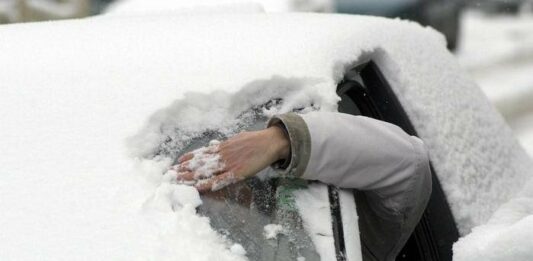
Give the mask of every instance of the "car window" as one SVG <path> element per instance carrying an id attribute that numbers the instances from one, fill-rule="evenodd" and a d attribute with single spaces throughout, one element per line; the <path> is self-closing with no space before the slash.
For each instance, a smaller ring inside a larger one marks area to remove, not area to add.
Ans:
<path id="1" fill-rule="evenodd" d="M 261 172 L 258 176 L 220 190 L 202 195 L 202 204 L 198 209 L 199 214 L 210 218 L 210 224 L 216 230 L 234 243 L 240 244 L 246 250 L 246 256 L 251 260 L 297 260 L 297 258 L 305 258 L 305 260 L 321 260 L 311 238 L 306 231 L 296 205 L 293 192 L 297 190 L 306 189 L 307 182 L 300 180 L 277 178 L 272 179 L 266 178 L 275 174 L 268 168 Z M 276 106 L 281 100 L 273 100 L 266 104 L 252 108 L 248 111 L 242 113 L 239 117 L 239 130 L 257 130 L 265 127 L 268 117 L 262 112 L 272 106 Z M 194 138 L 186 140 L 187 145 L 178 154 L 203 146 L 213 139 L 223 139 L 227 138 L 222 131 L 210 130 Z M 266 225 L 281 225 L 283 231 L 274 238 L 266 239 L 265 230 Z"/>

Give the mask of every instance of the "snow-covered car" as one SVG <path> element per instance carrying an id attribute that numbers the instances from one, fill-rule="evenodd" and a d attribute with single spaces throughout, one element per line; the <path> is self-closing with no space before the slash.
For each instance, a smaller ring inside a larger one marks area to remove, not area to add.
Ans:
<path id="1" fill-rule="evenodd" d="M 0 110 L 1 114 L 0 143 L 2 154 L 0 158 L 0 260 L 295 260 L 360 260 L 366 245 L 361 243 L 359 231 L 365 232 L 364 213 L 357 213 L 358 191 L 342 190 L 322 184 L 277 178 L 267 170 L 258 177 L 217 192 L 200 196 L 194 188 L 177 183 L 174 176 L 166 171 L 180 154 L 215 139 L 223 139 L 240 131 L 261 128 L 268 117 L 282 112 L 336 111 L 373 117 L 392 122 L 423 139 L 430 153 L 434 177 L 433 197 L 424 216 L 398 260 L 451 260 L 486 260 L 528 260 L 532 255 L 531 160 L 516 142 L 509 128 L 447 50 L 444 38 L 432 29 L 410 22 L 374 17 L 315 14 L 232 14 L 138 15 L 4 26 L 0 27 Z M 357 146 L 358 136 L 346 142 Z"/>

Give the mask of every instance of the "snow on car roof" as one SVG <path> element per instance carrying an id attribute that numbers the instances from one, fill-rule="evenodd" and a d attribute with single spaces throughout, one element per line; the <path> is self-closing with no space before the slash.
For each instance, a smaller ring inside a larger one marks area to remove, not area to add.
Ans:
<path id="1" fill-rule="evenodd" d="M 0 131 L 1 165 L 0 192 L 2 258 L 33 259 L 39 258 L 70 259 L 83 256 L 93 260 L 104 256 L 112 260 L 145 258 L 156 259 L 235 260 L 241 253 L 232 253 L 226 240 L 211 229 L 207 219 L 196 215 L 194 209 L 200 203 L 197 193 L 191 188 L 170 183 L 167 176 L 162 175 L 173 159 L 152 156 L 163 138 L 160 133 L 178 126 L 187 133 L 212 128 L 231 128 L 238 113 L 271 99 L 284 98 L 283 107 L 269 113 L 284 112 L 295 108 L 312 106 L 321 110 L 336 111 L 336 85 L 350 66 L 371 59 L 376 61 L 399 98 L 427 147 L 462 234 L 468 233 L 472 227 L 485 223 L 499 206 L 513 197 L 530 177 L 530 160 L 520 148 L 502 119 L 483 97 L 482 93 L 465 74 L 445 47 L 444 37 L 432 30 L 410 22 L 373 17 L 311 14 L 234 14 L 210 16 L 203 15 L 116 17 L 101 17 L 79 20 L 0 26 L 0 59 L 0 96 L 2 127 Z"/>

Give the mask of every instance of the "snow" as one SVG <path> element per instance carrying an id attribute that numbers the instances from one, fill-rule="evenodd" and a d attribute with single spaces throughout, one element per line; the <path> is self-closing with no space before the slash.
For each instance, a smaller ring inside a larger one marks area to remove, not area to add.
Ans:
<path id="1" fill-rule="evenodd" d="M 333 234 L 331 228 L 332 223 L 329 202 L 328 188 L 317 184 L 310 184 L 308 189 L 295 191 L 294 194 L 296 201 L 296 205 L 302 217 L 304 227 L 310 236 L 321 259 L 322 260 L 333 260 L 336 256 L 335 252 Z"/>
<path id="2" fill-rule="evenodd" d="M 343 233 L 345 245 L 345 257 L 347 261 L 352 261 L 363 260 L 362 257 L 359 228 L 358 223 L 358 217 L 357 212 L 355 207 L 355 200 L 353 191 L 347 190 L 339 190 L 339 202 L 341 209 L 341 217 L 343 225 Z"/>
<path id="3" fill-rule="evenodd" d="M 372 17 L 307 14 L 233 14 L 229 15 L 212 15 L 102 17 L 80 20 L 1 26 L 0 67 L 0 147 L 4 148 L 1 159 L 0 200 L 0 259 L 30 260 L 34 259 L 55 260 L 89 259 L 130 260 L 245 260 L 240 251 L 230 248 L 234 244 L 211 229 L 208 218 L 198 216 L 194 209 L 199 203 L 197 194 L 184 185 L 175 184 L 170 174 L 163 175 L 181 150 L 186 149 L 189 142 L 214 129 L 223 136 L 238 133 L 243 122 L 251 122 L 250 108 L 283 97 L 282 103 L 262 111 L 266 116 L 301 108 L 335 111 L 338 99 L 335 89 L 345 70 L 355 64 L 372 59 L 378 64 L 402 103 L 427 147 L 462 234 L 466 235 L 475 227 L 486 224 L 500 206 L 516 197 L 530 197 L 518 192 L 531 177 L 531 161 L 513 138 L 513 134 L 473 82 L 462 72 L 453 56 L 445 50 L 444 38 L 433 30 L 417 24 Z M 319 253 L 331 255 L 332 237 L 327 215 L 307 211 L 327 208 L 327 193 L 311 186 L 297 202 Z M 39 48 L 35 48 L 35 38 L 39 38 Z"/>
<path id="4" fill-rule="evenodd" d="M 463 40 L 458 58 L 462 65 L 466 67 L 493 103 L 506 118 L 520 142 L 528 152 L 533 157 L 533 108 L 530 102 L 533 98 L 533 78 L 531 74 L 533 67 L 533 51 L 531 47 L 533 43 L 533 17 L 529 16 L 514 17 L 510 16 L 486 17 L 474 12 L 469 12 L 464 15 Z M 523 188 L 517 187 L 517 195 L 498 209 L 486 224 L 474 228 L 472 232 L 458 241 L 454 246 L 454 260 L 533 260 L 533 197 L 533 183 L 530 178 Z"/>
<path id="5" fill-rule="evenodd" d="M 202 178 L 209 178 L 213 176 L 216 172 L 224 168 L 224 163 L 220 159 L 220 155 L 217 153 L 209 153 L 205 152 L 212 148 L 207 146 L 206 148 L 202 148 L 198 150 L 193 153 L 193 157 L 190 161 L 189 167 L 191 171 L 195 173 L 195 179 Z"/>
<path id="6" fill-rule="evenodd" d="M 242 245 L 238 244 L 233 244 L 230 249 L 231 252 L 237 255 L 244 256 L 246 255 L 246 252 Z"/>
<path id="7" fill-rule="evenodd" d="M 533 200 L 530 195 L 529 197 L 518 197 L 513 199 L 500 208 L 487 224 L 475 228 L 471 234 L 466 237 L 459 240 L 454 246 L 454 260 L 458 261 L 467 260 L 478 260 L 499 261 L 510 260 L 525 261 L 533 259 Z M 533 187 L 529 186 L 530 192 Z"/>
<path id="8" fill-rule="evenodd" d="M 264 234 L 266 239 L 276 239 L 278 235 L 279 234 L 284 232 L 283 226 L 278 224 L 269 224 L 264 227 Z"/>

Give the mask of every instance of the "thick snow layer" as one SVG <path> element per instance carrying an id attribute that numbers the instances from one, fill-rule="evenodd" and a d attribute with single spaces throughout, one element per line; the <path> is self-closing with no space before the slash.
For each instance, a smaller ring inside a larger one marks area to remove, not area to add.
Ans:
<path id="1" fill-rule="evenodd" d="M 255 15 L 102 17 L 84 20 L 0 26 L 0 69 L 0 147 L 4 150 L 0 159 L 0 213 L 0 259 L 95 259 L 122 260 L 126 259 L 229 260 L 244 259 L 240 251 L 210 228 L 207 219 L 196 215 L 194 209 L 199 203 L 197 194 L 188 187 L 173 183 L 171 174 L 162 175 L 171 164 L 177 151 L 186 148 L 185 141 L 211 130 L 226 134 L 236 133 L 249 108 L 283 97 L 283 102 L 271 109 L 263 108 L 265 115 L 307 107 L 328 111 L 336 110 L 335 88 L 347 67 L 369 59 L 375 60 L 396 92 L 427 147 L 462 234 L 467 234 L 473 227 L 485 224 L 499 207 L 514 197 L 527 197 L 518 193 L 531 176 L 531 161 L 515 141 L 510 130 L 483 97 L 481 91 L 465 76 L 452 56 L 446 51 L 444 38 L 431 29 L 421 27 L 417 24 L 370 17 L 308 14 L 272 15 Z"/>
<path id="2" fill-rule="evenodd" d="M 458 241 L 454 246 L 454 260 L 460 261 L 465 260 L 481 260 L 496 261 L 513 260 L 522 261 L 533 260 L 533 182 L 529 181 L 520 195 L 514 198 L 502 206 L 492 217 L 488 223 L 474 228 L 472 233 Z"/>
<path id="3" fill-rule="evenodd" d="M 533 63 L 533 16 L 505 16 L 489 17 L 473 12 L 466 12 L 463 18 L 462 41 L 458 55 L 459 61 L 470 73 L 497 108 L 507 119 L 521 143 L 528 151 L 533 156 L 533 117 L 527 115 L 533 108 L 531 101 L 533 97 L 533 78 L 531 74 Z M 501 207 L 486 224 L 474 228 L 472 233 L 461 239 L 454 247 L 454 260 L 533 260 L 533 241 L 531 237 L 533 230 L 533 201 L 531 197 L 532 185 L 530 180 L 522 191 L 513 199 Z"/>
<path id="4" fill-rule="evenodd" d="M 460 48 L 458 55 L 459 62 L 465 67 L 502 114 L 510 125 L 521 143 L 529 153 L 533 156 L 533 116 L 527 116 L 533 113 L 533 77 L 531 73 L 533 69 L 533 15 L 511 16 L 485 16 L 475 12 L 465 12 L 462 21 L 462 32 Z M 487 42 L 492 43 L 487 46 Z"/>

